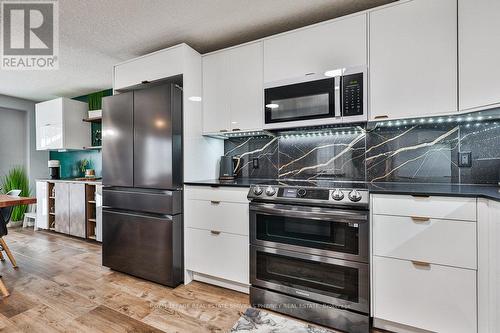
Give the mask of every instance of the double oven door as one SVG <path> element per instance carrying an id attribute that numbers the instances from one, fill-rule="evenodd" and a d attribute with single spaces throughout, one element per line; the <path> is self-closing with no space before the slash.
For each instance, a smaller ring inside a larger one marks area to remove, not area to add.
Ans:
<path id="1" fill-rule="evenodd" d="M 250 220 L 251 260 L 250 277 L 252 285 L 297 297 L 356 311 L 369 313 L 369 271 L 368 258 L 369 216 L 367 211 L 339 209 L 251 202 L 250 207 Z"/>

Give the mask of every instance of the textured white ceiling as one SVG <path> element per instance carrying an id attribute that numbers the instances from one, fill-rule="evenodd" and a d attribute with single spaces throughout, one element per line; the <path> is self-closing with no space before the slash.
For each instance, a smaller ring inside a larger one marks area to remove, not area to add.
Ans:
<path id="1" fill-rule="evenodd" d="M 56 71 L 0 71 L 0 94 L 9 95 L 39 101 L 62 96 L 72 97 L 111 87 L 112 64 L 183 42 L 204 53 L 248 41 L 388 3 L 394 0 L 59 0 L 60 40 L 60 69 Z"/>

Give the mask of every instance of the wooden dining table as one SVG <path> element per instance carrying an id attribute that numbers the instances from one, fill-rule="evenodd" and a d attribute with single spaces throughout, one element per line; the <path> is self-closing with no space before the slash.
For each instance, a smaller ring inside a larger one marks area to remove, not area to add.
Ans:
<path id="1" fill-rule="evenodd" d="M 12 206 L 27 205 L 36 203 L 36 198 L 30 197 L 20 197 L 12 196 L 4 194 L 0 194 L 0 208 L 3 208 Z M 0 275 L 0 292 L 4 298 L 10 295 Z M 0 215 L 0 223 L 5 223 L 8 221 L 3 221 L 3 217 Z"/>
<path id="2" fill-rule="evenodd" d="M 30 197 L 17 197 L 4 194 L 0 194 L 0 208 L 3 208 L 11 206 L 26 205 L 32 204 L 36 203 L 36 198 Z"/>

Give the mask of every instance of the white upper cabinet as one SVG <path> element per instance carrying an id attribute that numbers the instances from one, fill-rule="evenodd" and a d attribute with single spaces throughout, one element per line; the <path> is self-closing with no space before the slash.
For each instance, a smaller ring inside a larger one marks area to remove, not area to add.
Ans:
<path id="1" fill-rule="evenodd" d="M 213 133 L 223 131 L 229 131 L 230 127 L 229 96 L 229 82 L 227 70 L 229 59 L 227 52 L 217 52 L 217 53 L 202 57 L 203 79 L 203 133 Z"/>
<path id="2" fill-rule="evenodd" d="M 263 51 L 262 42 L 255 43 L 229 50 L 230 70 L 229 82 L 231 95 L 230 96 L 230 118 L 231 122 L 230 126 L 231 130 L 261 130 L 263 125 L 264 111 L 263 84 Z"/>
<path id="3" fill-rule="evenodd" d="M 137 58 L 131 60 L 114 66 L 114 80 L 113 89 L 118 90 L 138 85 L 146 81 L 153 81 L 181 74 L 183 73 L 185 44 L 180 44 L 175 46 Z"/>
<path id="4" fill-rule="evenodd" d="M 492 104 L 500 103 L 500 67 L 498 63 L 500 56 L 500 0 L 458 0 L 458 7 L 459 64 L 459 110 L 464 110 L 481 107 Z"/>
<path id="5" fill-rule="evenodd" d="M 36 138 L 37 150 L 81 149 L 90 146 L 90 124 L 81 120 L 87 117 L 88 105 L 89 104 L 66 98 L 60 98 L 35 104 L 36 124 Z"/>
<path id="6" fill-rule="evenodd" d="M 264 82 L 267 83 L 300 77 L 312 73 L 319 74 L 331 69 L 366 65 L 367 61 L 366 34 L 366 14 L 340 19 L 272 37 L 264 41 Z"/>
<path id="7" fill-rule="evenodd" d="M 376 119 L 385 117 L 394 118 L 424 116 L 457 111 L 457 0 L 414 0 L 370 12 L 370 47 L 369 56 L 370 78 L 370 119 Z"/>
<path id="8" fill-rule="evenodd" d="M 214 133 L 227 131 L 256 130 L 262 129 L 263 117 L 263 75 L 262 41 L 214 53 L 203 57 L 203 133 Z"/>

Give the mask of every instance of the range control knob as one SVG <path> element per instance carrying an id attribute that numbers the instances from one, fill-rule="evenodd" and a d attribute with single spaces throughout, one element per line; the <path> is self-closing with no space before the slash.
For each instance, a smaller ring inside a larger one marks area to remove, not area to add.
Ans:
<path id="1" fill-rule="evenodd" d="M 259 186 L 256 186 L 255 188 L 254 186 L 253 193 L 258 196 L 262 194 L 263 193 L 263 189 Z"/>
<path id="2" fill-rule="evenodd" d="M 305 197 L 307 193 L 306 189 L 301 188 L 297 190 L 297 196 L 301 198 Z"/>
<path id="3" fill-rule="evenodd" d="M 269 196 L 273 196 L 276 192 L 276 191 L 273 187 L 269 186 L 268 186 L 265 191 L 266 195 Z"/>
<path id="4" fill-rule="evenodd" d="M 339 189 L 335 189 L 332 193 L 332 199 L 335 199 L 333 200 L 339 201 L 343 199 L 344 197 L 344 193 Z"/>
<path id="5" fill-rule="evenodd" d="M 353 189 L 353 190 L 349 192 L 348 196 L 351 201 L 356 202 L 360 201 L 362 197 L 362 196 L 358 191 Z"/>

